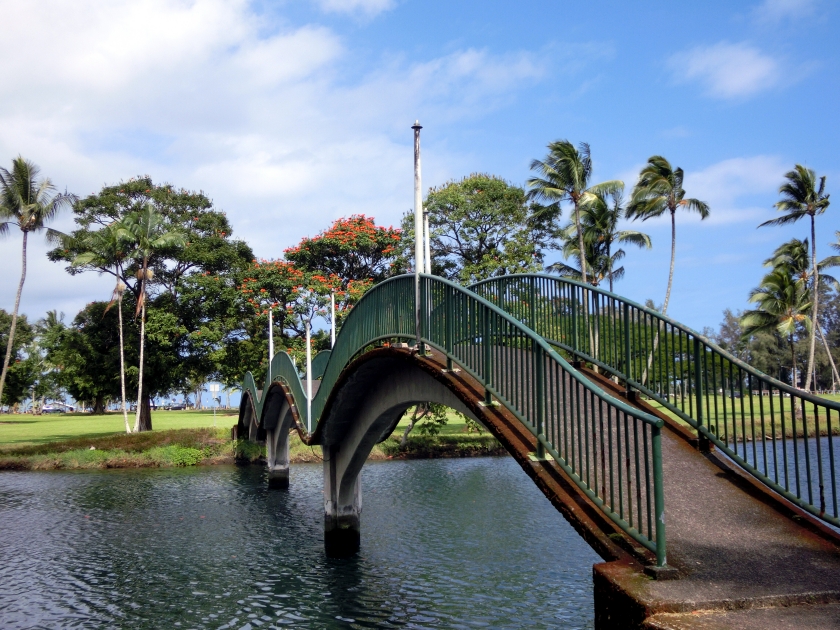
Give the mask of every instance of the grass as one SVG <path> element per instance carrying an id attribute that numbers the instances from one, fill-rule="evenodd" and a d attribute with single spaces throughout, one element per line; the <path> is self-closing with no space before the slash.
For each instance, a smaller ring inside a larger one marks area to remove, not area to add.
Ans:
<path id="1" fill-rule="evenodd" d="M 750 396 L 732 399 L 719 396 L 709 399 L 710 410 L 704 423 L 711 425 L 721 437 L 728 433 L 730 441 L 734 438 L 738 441 L 753 440 L 753 421 L 755 425 L 755 438 L 760 438 L 764 435 L 777 438 L 794 436 L 794 425 L 792 419 L 790 398 Z M 800 416 L 796 419 L 795 433 L 798 437 L 806 434 L 812 436 L 816 434 L 815 406 L 811 403 L 805 403 L 805 427 Z M 830 429 L 827 425 L 825 409 L 819 411 L 820 435 L 840 435 L 840 413 L 831 412 L 832 421 Z M 648 404 L 685 426 L 689 425 L 655 400 L 647 399 Z M 824 395 L 824 399 L 835 402 L 840 402 L 840 395 Z M 781 413 L 784 408 L 785 427 L 781 426 Z M 689 411 L 688 400 L 684 408 Z M 746 427 L 746 439 L 743 435 Z"/>
<path id="2" fill-rule="evenodd" d="M 124 434 L 124 421 L 121 411 L 102 415 L 94 415 L 79 413 L 34 415 L 26 414 L 0 414 L 0 454 L 4 451 L 7 445 L 37 444 L 67 440 L 79 437 L 92 438 L 108 436 L 118 433 Z M 152 425 L 155 431 L 178 429 L 213 427 L 213 411 L 152 411 Z M 236 423 L 238 411 L 226 411 L 216 413 L 216 426 L 228 429 Z M 133 414 L 129 414 L 129 421 L 133 426 Z"/>
<path id="3" fill-rule="evenodd" d="M 236 423 L 237 412 L 217 413 L 214 429 L 212 412 L 196 411 L 152 411 L 153 431 L 134 434 L 125 434 L 123 418 L 119 412 L 94 417 L 87 414 L 0 415 L 0 470 L 102 469 L 136 467 L 187 466 L 206 464 L 232 463 L 238 460 L 256 461 L 265 455 L 265 446 L 241 440 L 236 442 L 230 441 L 230 427 Z M 391 437 L 373 448 L 369 459 L 456 457 L 504 454 L 504 449 L 490 434 L 467 433 L 464 420 L 452 413 L 438 436 L 419 435 L 416 426 L 404 449 L 400 449 L 400 439 L 409 419 L 404 417 Z M 296 433 L 292 433 L 290 441 L 290 458 L 293 463 L 321 462 L 321 449 L 303 444 Z"/>

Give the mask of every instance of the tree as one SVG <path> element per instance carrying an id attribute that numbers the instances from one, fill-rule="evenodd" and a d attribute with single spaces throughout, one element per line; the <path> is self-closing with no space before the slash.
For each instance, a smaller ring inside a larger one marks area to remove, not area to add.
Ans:
<path id="1" fill-rule="evenodd" d="M 91 252 L 91 236 L 142 211 L 150 204 L 162 218 L 165 232 L 179 232 L 184 238 L 165 244 L 150 255 L 147 265 L 152 277 L 145 281 L 146 333 L 144 343 L 143 391 L 152 396 L 184 391 L 186 380 L 206 381 L 227 369 L 224 340 L 240 334 L 239 301 L 237 287 L 242 272 L 254 257 L 249 245 L 232 237 L 232 229 L 224 212 L 216 210 L 204 193 L 178 189 L 169 184 L 155 184 L 147 175 L 104 187 L 100 191 L 77 202 L 73 209 L 77 228 L 66 242 L 48 254 L 50 260 L 69 262 L 66 270 L 72 275 L 88 271 L 109 274 L 125 286 L 123 301 L 133 308 L 139 303 L 141 284 L 141 260 L 129 254 L 132 248 L 125 245 L 125 260 L 117 266 L 109 256 L 94 256 L 76 265 L 78 257 Z M 126 367 L 127 386 L 135 386 L 136 370 Z M 148 400 L 142 413 L 149 420 Z M 135 343 L 126 336 L 125 344 Z M 133 360 L 126 356 L 127 366 Z"/>
<path id="2" fill-rule="evenodd" d="M 544 160 L 533 160 L 529 168 L 540 176 L 528 179 L 526 184 L 529 188 L 529 198 L 547 201 L 549 204 L 541 213 L 552 218 L 558 217 L 561 211 L 560 203 L 567 201 L 573 204 L 575 229 L 578 236 L 578 252 L 585 252 L 584 235 L 581 224 L 581 204 L 592 195 L 606 195 L 624 186 L 620 180 L 607 181 L 590 187 L 589 182 L 592 172 L 591 150 L 587 143 L 581 143 L 577 149 L 569 140 L 560 140 L 548 144 L 549 153 Z M 588 282 L 585 255 L 581 260 L 581 277 L 583 282 Z"/>
<path id="3" fill-rule="evenodd" d="M 806 292 L 813 292 L 813 267 L 809 250 L 808 239 L 800 240 L 795 238 L 782 244 L 774 251 L 773 255 L 764 262 L 764 266 L 769 267 L 784 269 L 793 276 Z M 830 257 L 817 263 L 816 267 L 821 271 L 818 280 L 820 285 L 819 292 L 821 294 L 830 290 L 831 286 L 836 286 L 837 282 L 835 278 L 823 272 L 823 270 L 836 265 L 835 257 Z M 811 321 L 816 323 L 815 328 L 823 343 L 832 372 L 833 383 L 840 382 L 840 378 L 819 319 Z M 813 374 L 813 364 L 811 364 L 811 371 Z"/>
<path id="4" fill-rule="evenodd" d="M 143 397 L 143 376 L 146 314 L 147 284 L 154 276 L 149 264 L 151 257 L 164 248 L 176 246 L 184 242 L 184 236 L 176 231 L 166 231 L 166 225 L 163 217 L 155 211 L 151 204 L 147 204 L 141 211 L 128 215 L 118 232 L 134 247 L 134 255 L 140 264 L 137 273 L 140 284 L 138 301 L 134 316 L 140 315 L 140 348 L 138 380 L 137 408 L 134 428 L 134 432 L 151 430 L 151 416 L 148 396 Z"/>
<path id="5" fill-rule="evenodd" d="M 115 285 L 108 308 L 116 301 L 118 317 L 120 366 L 121 399 L 123 415 L 126 433 L 131 433 L 131 427 L 128 420 L 125 385 L 125 359 L 122 311 L 123 295 L 127 285 L 123 282 L 124 268 L 127 255 L 128 243 L 122 234 L 123 226 L 119 221 L 114 221 L 98 231 L 85 233 L 82 235 L 84 246 L 87 250 L 76 256 L 72 262 L 72 267 L 89 267 L 93 269 L 112 268 L 115 278 Z"/>
<path id="6" fill-rule="evenodd" d="M 30 365 L 26 361 L 27 356 L 25 350 L 34 338 L 34 330 L 27 320 L 26 315 L 20 315 L 16 321 L 17 331 L 11 343 L 11 359 L 7 374 L 7 381 L 0 401 L 0 405 L 7 405 L 11 407 L 20 403 L 28 397 L 35 381 L 35 375 Z M 9 347 L 13 315 L 0 308 L 0 344 Z"/>
<path id="7" fill-rule="evenodd" d="M 778 188 L 782 199 L 775 204 L 777 211 L 787 213 L 778 218 L 766 221 L 758 226 L 783 225 L 794 223 L 806 216 L 810 217 L 811 239 L 811 258 L 813 269 L 812 304 L 811 320 L 816 322 L 818 318 L 819 290 L 819 274 L 816 249 L 815 216 L 824 213 L 830 204 L 829 195 L 825 193 L 826 176 L 822 176 L 817 187 L 817 177 L 815 171 L 796 163 L 794 169 L 785 174 L 786 181 Z M 805 388 L 809 392 L 814 362 L 816 326 L 810 330 L 808 365 Z"/>
<path id="8" fill-rule="evenodd" d="M 685 198 L 686 192 L 683 188 L 684 171 L 680 168 L 674 169 L 664 157 L 656 155 L 649 158 L 647 164 L 642 170 L 633 191 L 630 205 L 627 214 L 628 218 L 646 220 L 663 215 L 666 211 L 670 213 L 671 225 L 671 253 L 668 283 L 662 313 L 666 315 L 672 286 L 675 262 L 676 231 L 675 226 L 675 216 L 678 208 L 698 213 L 703 221 L 709 216 L 709 208 L 707 204 L 695 198 Z"/>
<path id="9" fill-rule="evenodd" d="M 744 338 L 748 338 L 758 332 L 775 331 L 787 338 L 791 355 L 791 384 L 797 386 L 796 376 L 797 372 L 795 345 L 795 336 L 799 327 L 803 326 L 809 331 L 811 327 L 811 321 L 807 314 L 811 308 L 806 287 L 799 283 L 788 268 L 779 267 L 774 269 L 763 278 L 759 286 L 750 293 L 749 301 L 757 305 L 755 309 L 744 312 L 741 318 Z"/>
<path id="10" fill-rule="evenodd" d="M 623 205 L 623 186 L 607 194 L 592 195 L 582 204 L 580 221 L 586 253 L 586 266 L 593 272 L 589 282 L 595 286 L 605 279 L 609 279 L 609 288 L 612 293 L 614 280 L 622 278 L 624 274 L 624 267 L 616 268 L 615 264 L 625 256 L 624 249 L 613 249 L 614 244 L 628 244 L 651 249 L 651 242 L 649 236 L 639 231 L 618 229 L 618 222 L 624 218 L 626 210 Z M 562 250 L 564 257 L 580 260 L 579 240 L 575 224 L 570 224 L 564 230 L 565 242 Z M 582 279 L 581 267 L 575 269 L 561 263 L 556 263 L 547 269 L 575 279 Z"/>
<path id="11" fill-rule="evenodd" d="M 12 226 L 18 227 L 22 233 L 22 264 L 20 281 L 18 286 L 3 366 L 0 375 L 0 400 L 3 396 L 3 391 L 11 358 L 21 296 L 26 274 L 27 240 L 30 232 L 45 231 L 48 242 L 59 242 L 63 235 L 59 232 L 46 227 L 46 223 L 53 219 L 63 208 L 71 204 L 76 198 L 68 193 L 56 194 L 56 188 L 48 178 L 37 179 L 41 170 L 33 163 L 20 156 L 13 160 L 11 171 L 0 167 L 0 236 L 8 234 Z"/>
<path id="12" fill-rule="evenodd" d="M 107 401 L 119 397 L 121 391 L 117 368 L 119 363 L 117 316 L 105 301 L 88 303 L 76 316 L 69 326 L 59 325 L 51 326 L 49 334 L 43 336 L 42 343 L 47 361 L 57 369 L 59 382 L 77 401 L 90 401 L 94 414 L 104 413 Z M 129 337 L 136 339 L 137 334 L 136 326 L 130 325 Z"/>
<path id="13" fill-rule="evenodd" d="M 318 273 L 325 276 L 335 276 L 345 281 L 371 280 L 375 283 L 404 271 L 397 259 L 397 249 L 401 239 L 400 230 L 390 227 L 377 226 L 373 218 L 362 215 L 353 215 L 348 218 L 340 218 L 328 229 L 311 238 L 305 236 L 298 245 L 285 250 L 284 259 L 303 272 Z"/>
<path id="14" fill-rule="evenodd" d="M 429 218 L 430 246 L 433 273 L 466 284 L 494 276 L 540 270 L 544 259 L 543 250 L 551 245 L 558 232 L 553 225 L 554 217 L 544 213 L 538 204 L 529 202 L 523 190 L 495 176 L 484 174 L 474 174 L 460 180 L 448 182 L 442 186 L 430 189 L 424 206 Z M 406 213 L 403 217 L 402 261 L 413 259 L 408 250 L 414 238 L 413 213 Z"/>

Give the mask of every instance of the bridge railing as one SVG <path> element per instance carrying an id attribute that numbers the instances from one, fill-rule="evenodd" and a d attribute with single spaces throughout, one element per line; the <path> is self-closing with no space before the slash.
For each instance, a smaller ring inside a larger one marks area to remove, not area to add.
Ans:
<path id="1" fill-rule="evenodd" d="M 637 542 L 654 553 L 660 566 L 666 562 L 663 478 L 660 430 L 664 422 L 609 395 L 577 371 L 545 340 L 509 314 L 469 290 L 441 278 L 420 275 L 420 316 L 421 344 L 442 351 L 450 365 L 468 373 L 484 387 L 484 405 L 504 405 L 537 439 L 536 459 L 548 453 L 588 497 L 614 522 Z M 344 370 L 355 357 L 383 342 L 405 341 L 413 345 L 417 342 L 415 312 L 415 275 L 392 278 L 369 290 L 349 313 L 342 326 L 323 373 L 321 385 L 311 404 L 311 420 L 306 417 L 304 396 L 300 383 L 290 388 L 303 424 L 315 433 L 330 393 Z M 274 377 L 293 382 L 297 377 L 288 369 Z"/>
<path id="2" fill-rule="evenodd" d="M 553 345 L 566 351 L 575 360 L 589 363 L 599 371 L 622 380 L 628 391 L 637 390 L 659 404 L 671 415 L 689 425 L 762 482 L 808 512 L 836 526 L 840 526 L 834 435 L 840 434 L 840 404 L 804 392 L 767 375 L 745 363 L 699 333 L 659 313 L 604 290 L 567 279 L 541 274 L 527 274 L 495 278 L 471 286 L 473 291 L 525 323 Z"/>
<path id="3" fill-rule="evenodd" d="M 655 553 L 659 564 L 665 565 L 664 501 L 660 429 L 663 422 L 611 396 L 578 372 L 547 343 L 526 326 L 491 303 L 458 285 L 437 277 L 422 275 L 420 281 L 421 342 L 442 351 L 447 358 L 484 385 L 484 405 L 503 404 L 537 439 L 537 459 L 548 453 L 579 487 L 616 523 L 638 542 Z M 407 283 L 406 294 L 413 288 L 413 276 L 401 280 Z"/>

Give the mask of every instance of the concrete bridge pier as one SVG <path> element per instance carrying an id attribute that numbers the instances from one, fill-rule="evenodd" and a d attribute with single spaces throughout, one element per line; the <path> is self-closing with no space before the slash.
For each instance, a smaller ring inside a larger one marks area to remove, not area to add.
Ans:
<path id="1" fill-rule="evenodd" d="M 325 548 L 327 555 L 341 557 L 353 555 L 360 549 L 360 520 L 362 507 L 360 474 L 367 458 L 375 445 L 391 434 L 406 409 L 414 404 L 426 401 L 439 402 L 457 410 L 471 418 L 476 417 L 451 390 L 428 372 L 418 368 L 411 357 L 388 357 L 365 362 L 349 377 L 349 381 L 339 390 L 327 414 L 321 439 L 324 476 Z"/>
<path id="2" fill-rule="evenodd" d="M 342 462 L 338 445 L 323 449 L 324 483 L 324 538 L 326 554 L 331 557 L 348 557 L 357 553 L 360 547 L 360 519 L 362 506 L 361 493 L 361 479 L 357 473 L 352 482 L 346 485 L 343 493 L 340 482 L 339 468 L 346 472 L 346 462 Z"/>
<path id="3" fill-rule="evenodd" d="M 268 488 L 287 488 L 289 484 L 289 436 L 294 420 L 290 407 L 282 391 L 279 388 L 272 390 L 268 400 L 264 422 L 268 476 Z"/>

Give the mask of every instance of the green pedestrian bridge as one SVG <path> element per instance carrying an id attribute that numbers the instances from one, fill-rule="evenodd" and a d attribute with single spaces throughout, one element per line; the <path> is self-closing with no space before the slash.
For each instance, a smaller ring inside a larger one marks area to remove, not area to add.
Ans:
<path id="1" fill-rule="evenodd" d="M 372 448 L 391 434 L 407 408 L 425 400 L 442 403 L 481 423 L 502 443 L 531 479 L 604 561 L 593 568 L 597 628 L 840 627 L 840 552 L 837 456 L 833 435 L 840 434 L 840 404 L 801 391 L 756 370 L 700 334 L 659 313 L 601 289 L 554 276 L 533 273 L 495 278 L 467 287 L 423 274 L 394 277 L 372 288 L 348 314 L 332 350 L 318 354 L 312 362 L 312 383 L 303 379 L 287 353 L 273 356 L 267 381 L 258 389 L 250 373 L 245 377 L 236 434 L 266 444 L 269 485 L 282 488 L 289 483 L 289 433 L 296 430 L 304 443 L 322 447 L 324 468 L 325 548 L 329 556 L 350 556 L 360 549 L 362 500 L 360 473 Z"/>

